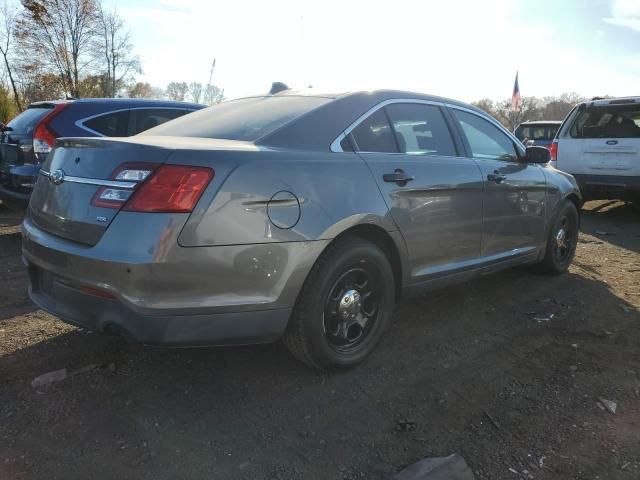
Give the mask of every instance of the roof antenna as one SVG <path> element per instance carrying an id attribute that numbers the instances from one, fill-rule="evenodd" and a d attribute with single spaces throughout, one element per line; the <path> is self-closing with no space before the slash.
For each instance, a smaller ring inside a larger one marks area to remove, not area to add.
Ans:
<path id="1" fill-rule="evenodd" d="M 271 88 L 269 92 L 270 95 L 274 95 L 280 92 L 291 89 L 284 83 L 282 82 L 273 82 Z"/>

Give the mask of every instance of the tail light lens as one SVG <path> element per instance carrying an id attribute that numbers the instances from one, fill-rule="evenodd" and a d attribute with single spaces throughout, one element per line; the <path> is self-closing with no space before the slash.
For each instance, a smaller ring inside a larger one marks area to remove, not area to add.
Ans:
<path id="1" fill-rule="evenodd" d="M 172 165 L 163 165 L 146 181 L 135 191 L 131 198 L 122 209 L 126 211 L 147 212 L 182 213 L 191 212 L 214 175 L 214 171 L 209 168 Z"/>
<path id="2" fill-rule="evenodd" d="M 558 142 L 556 141 L 554 141 L 549 147 L 551 157 L 551 161 L 557 161 L 558 149 Z"/>
<path id="3" fill-rule="evenodd" d="M 41 155 L 45 155 L 49 153 L 53 147 L 58 136 L 57 132 L 52 129 L 50 123 L 59 113 L 69 105 L 68 103 L 61 103 L 55 105 L 51 112 L 46 115 L 38 124 L 35 129 L 33 137 L 33 149 L 36 156 Z"/>
<path id="4" fill-rule="evenodd" d="M 128 211 L 158 213 L 190 213 L 196 205 L 202 194 L 214 176 L 214 170 L 206 167 L 198 167 L 174 165 L 137 164 L 123 164 L 113 172 L 111 179 L 117 181 L 139 182 L 135 189 L 123 189 L 115 187 L 101 187 L 93 197 L 92 204 L 99 207 L 121 209 Z"/>
<path id="5" fill-rule="evenodd" d="M 114 187 L 100 187 L 94 196 L 91 203 L 98 207 L 120 209 L 132 195 L 134 190 Z M 142 182 L 158 168 L 158 164 L 138 163 L 127 163 L 119 166 L 111 175 L 110 179 L 115 181 L 138 182 Z"/>

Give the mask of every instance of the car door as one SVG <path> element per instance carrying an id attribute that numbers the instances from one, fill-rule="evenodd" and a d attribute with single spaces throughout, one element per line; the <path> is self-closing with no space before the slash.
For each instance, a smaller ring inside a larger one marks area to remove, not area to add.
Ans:
<path id="1" fill-rule="evenodd" d="M 479 169 L 472 160 L 461 155 L 461 143 L 456 144 L 441 106 L 436 104 L 402 101 L 389 103 L 379 108 L 353 129 L 347 137 L 355 149 L 370 168 L 390 210 L 393 219 L 405 240 L 411 266 L 411 279 L 413 283 L 469 266 L 480 256 L 482 228 L 482 179 Z"/>
<path id="2" fill-rule="evenodd" d="M 495 122 L 478 113 L 452 106 L 451 111 L 459 127 L 469 154 L 477 164 L 482 172 L 484 188 L 482 255 L 488 261 L 530 253 L 544 244 L 546 186 L 545 176 L 540 166 L 523 162 L 524 152 L 520 143 Z"/>

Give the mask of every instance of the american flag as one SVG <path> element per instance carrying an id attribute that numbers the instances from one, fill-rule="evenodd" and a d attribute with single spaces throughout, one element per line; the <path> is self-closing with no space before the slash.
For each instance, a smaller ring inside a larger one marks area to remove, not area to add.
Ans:
<path id="1" fill-rule="evenodd" d="M 515 80 L 512 97 L 512 111 L 519 111 L 522 105 L 522 98 L 520 92 L 519 84 L 518 79 L 518 71 L 516 74 Z"/>

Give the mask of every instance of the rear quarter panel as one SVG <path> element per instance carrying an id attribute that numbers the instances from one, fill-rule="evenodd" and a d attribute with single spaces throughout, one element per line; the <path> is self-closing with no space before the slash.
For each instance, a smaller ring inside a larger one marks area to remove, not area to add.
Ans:
<path id="1" fill-rule="evenodd" d="M 201 153 L 175 152 L 168 163 L 201 163 L 211 165 L 216 171 L 214 179 L 179 237 L 179 243 L 184 246 L 206 246 L 323 240 L 333 238 L 352 226 L 364 223 L 374 224 L 388 231 L 397 230 L 368 167 L 356 154 L 311 152 L 263 149 L 256 152 L 209 152 Z M 286 202 L 270 201 L 283 198 L 291 199 Z"/>
<path id="2" fill-rule="evenodd" d="M 556 217 L 558 211 L 564 200 L 573 195 L 578 199 L 579 207 L 582 205 L 582 196 L 579 188 L 573 176 L 563 171 L 561 171 L 547 164 L 542 170 L 545 176 L 547 185 L 546 218 L 546 227 L 547 231 L 550 226 Z"/>

